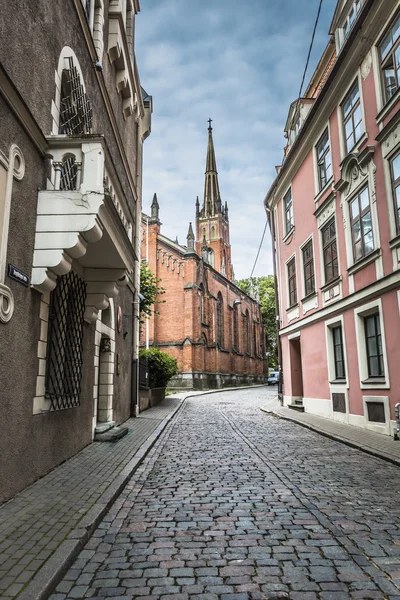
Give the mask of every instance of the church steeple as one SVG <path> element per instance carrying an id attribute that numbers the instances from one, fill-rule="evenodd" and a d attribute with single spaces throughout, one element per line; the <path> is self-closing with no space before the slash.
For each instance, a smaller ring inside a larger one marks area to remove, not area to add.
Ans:
<path id="1" fill-rule="evenodd" d="M 204 197 L 202 212 L 204 217 L 210 217 L 221 212 L 221 202 L 218 179 L 213 139 L 212 134 L 211 119 L 209 119 L 208 136 L 208 141 L 205 178 Z"/>
<path id="2" fill-rule="evenodd" d="M 151 221 L 154 222 L 159 222 L 159 206 L 157 197 L 156 193 L 154 193 L 153 200 L 151 206 Z"/>
<path id="3" fill-rule="evenodd" d="M 231 261 L 231 250 L 229 236 L 228 206 L 226 201 L 222 204 L 219 187 L 211 123 L 211 119 L 208 120 L 208 138 L 203 207 L 200 209 L 198 198 L 196 202 L 196 238 L 195 247 L 198 255 L 205 257 L 207 249 L 208 263 L 231 281 L 233 272 Z"/>

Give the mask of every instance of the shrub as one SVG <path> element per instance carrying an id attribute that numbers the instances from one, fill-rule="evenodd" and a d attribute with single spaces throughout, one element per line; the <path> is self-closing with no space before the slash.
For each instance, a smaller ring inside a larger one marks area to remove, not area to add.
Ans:
<path id="1" fill-rule="evenodd" d="M 149 388 L 165 387 L 170 379 L 178 372 L 177 364 L 177 360 L 169 356 L 167 353 L 163 352 L 157 348 L 152 348 L 147 350 L 141 350 L 139 354 L 140 358 L 146 360 L 148 363 L 149 377 Z"/>

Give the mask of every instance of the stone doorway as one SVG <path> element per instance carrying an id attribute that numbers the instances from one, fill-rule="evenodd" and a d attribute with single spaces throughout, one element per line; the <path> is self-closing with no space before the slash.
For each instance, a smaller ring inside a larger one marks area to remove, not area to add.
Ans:
<path id="1" fill-rule="evenodd" d="M 95 345 L 95 374 L 94 399 L 93 433 L 103 432 L 114 426 L 113 415 L 114 380 L 115 366 L 115 327 L 114 304 L 112 299 L 110 299 L 108 308 L 99 312 L 98 318 L 96 322 Z"/>

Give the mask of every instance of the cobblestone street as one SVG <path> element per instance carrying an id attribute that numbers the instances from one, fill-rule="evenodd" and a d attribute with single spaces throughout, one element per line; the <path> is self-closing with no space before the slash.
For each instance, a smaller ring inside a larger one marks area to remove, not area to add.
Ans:
<path id="1" fill-rule="evenodd" d="M 90 598 L 183 600 L 187 598 L 209 600 L 284 599 L 297 600 L 400 599 L 400 544 L 398 486 L 399 469 L 395 466 L 312 432 L 296 424 L 265 414 L 258 409 L 270 394 L 272 403 L 276 392 L 263 387 L 190 398 L 162 435 L 53 594 L 51 600 Z"/>

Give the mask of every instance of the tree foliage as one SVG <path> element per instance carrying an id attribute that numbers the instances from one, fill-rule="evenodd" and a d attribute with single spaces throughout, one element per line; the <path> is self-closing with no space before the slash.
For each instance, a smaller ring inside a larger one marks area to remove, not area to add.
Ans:
<path id="1" fill-rule="evenodd" d="M 251 295 L 258 291 L 261 306 L 262 318 L 266 336 L 266 350 L 269 354 L 268 358 L 270 367 L 274 368 L 278 368 L 277 347 L 276 318 L 275 303 L 274 277 L 270 275 L 261 277 L 254 277 L 247 279 L 240 280 L 237 284 L 243 291 Z"/>
<path id="2" fill-rule="evenodd" d="M 154 307 L 156 303 L 165 302 L 164 300 L 160 300 L 159 297 L 165 293 L 165 289 L 159 285 L 162 279 L 157 279 L 146 263 L 142 262 L 140 272 L 140 293 L 143 298 L 140 301 L 140 312 L 141 322 L 151 317 L 152 314 L 157 312 Z"/>
<path id="3" fill-rule="evenodd" d="M 176 359 L 163 352 L 157 348 L 151 348 L 146 350 L 141 350 L 139 353 L 140 358 L 146 360 L 148 364 L 149 376 L 149 387 L 151 388 L 166 387 L 168 382 L 178 371 Z"/>

